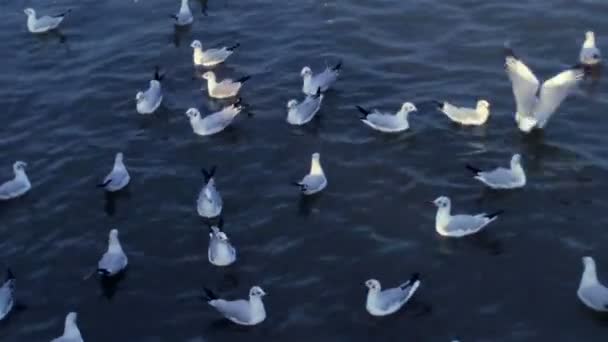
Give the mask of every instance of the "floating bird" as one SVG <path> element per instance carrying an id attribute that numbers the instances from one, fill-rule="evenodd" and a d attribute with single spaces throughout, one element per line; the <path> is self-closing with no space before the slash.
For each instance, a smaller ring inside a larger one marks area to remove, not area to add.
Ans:
<path id="1" fill-rule="evenodd" d="M 593 258 L 589 256 L 586 256 L 582 258 L 584 269 L 577 293 L 578 298 L 588 307 L 595 311 L 604 312 L 608 312 L 608 288 L 603 285 L 598 281 L 596 269 L 596 264 Z"/>
<path id="2" fill-rule="evenodd" d="M 307 95 L 305 99 L 300 103 L 294 99 L 290 100 L 287 104 L 288 111 L 287 120 L 288 123 L 294 125 L 303 125 L 311 121 L 315 115 L 320 109 L 323 98 L 323 94 L 321 92 L 321 88 L 318 88 L 316 95 Z"/>
<path id="3" fill-rule="evenodd" d="M 208 289 L 204 289 L 205 293 L 205 299 L 207 300 L 208 304 L 212 306 L 227 319 L 237 324 L 242 325 L 251 326 L 256 325 L 264 321 L 266 317 L 266 313 L 262 298 L 266 293 L 258 286 L 253 286 L 249 292 L 249 300 L 229 300 L 219 299 L 217 295 Z"/>
<path id="4" fill-rule="evenodd" d="M 10 312 L 14 306 L 15 302 L 16 279 L 10 269 L 7 269 L 7 274 L 5 280 L 3 284 L 0 288 L 0 320 L 4 319 Z"/>
<path id="5" fill-rule="evenodd" d="M 128 259 L 123 250 L 118 237 L 118 229 L 112 229 L 109 234 L 108 248 L 98 263 L 97 273 L 102 276 L 111 277 L 116 275 L 124 270 L 128 264 Z"/>
<path id="6" fill-rule="evenodd" d="M 219 111 L 208 115 L 202 118 L 200 112 L 195 108 L 191 108 L 187 110 L 186 115 L 189 117 L 190 123 L 195 134 L 203 136 L 213 135 L 222 131 L 233 122 L 234 118 L 242 111 L 243 107 L 239 98 L 234 104 L 226 106 L 226 107 Z"/>
<path id="7" fill-rule="evenodd" d="M 521 164 L 521 156 L 518 154 L 514 154 L 511 159 L 510 168 L 499 167 L 489 171 L 483 171 L 471 165 L 465 166 L 476 175 L 473 177 L 493 189 L 512 189 L 524 187 L 526 183 L 526 176 L 523 168 Z"/>
<path id="8" fill-rule="evenodd" d="M 199 66 L 212 67 L 222 63 L 229 57 L 233 54 L 236 49 L 241 45 L 238 43 L 233 46 L 229 47 L 215 48 L 204 50 L 200 41 L 199 40 L 195 40 L 190 44 L 193 49 L 193 59 L 194 65 Z"/>
<path id="9" fill-rule="evenodd" d="M 207 71 L 202 75 L 203 79 L 207 79 L 207 90 L 210 97 L 219 99 L 223 99 L 232 97 L 236 96 L 239 92 L 242 86 L 245 82 L 251 78 L 251 76 L 245 76 L 240 78 L 236 80 L 229 79 L 225 79 L 218 83 L 216 80 L 216 75 L 211 71 Z"/>
<path id="10" fill-rule="evenodd" d="M 361 121 L 368 126 L 379 131 L 389 133 L 395 133 L 404 131 L 409 129 L 409 124 L 408 117 L 410 113 L 417 111 L 416 106 L 410 102 L 405 102 L 396 114 L 381 112 L 375 108 L 372 112 L 360 106 L 356 106 L 359 111 L 363 114 Z"/>
<path id="11" fill-rule="evenodd" d="M 223 220 L 221 217 L 218 225 L 210 225 L 210 237 L 208 249 L 208 259 L 210 263 L 216 266 L 228 266 L 236 261 L 236 250 L 229 240 L 226 234 L 222 231 L 223 227 Z"/>
<path id="12" fill-rule="evenodd" d="M 317 91 L 320 87 L 322 92 L 327 91 L 337 79 L 339 75 L 342 64 L 342 61 L 333 67 L 328 67 L 322 72 L 314 76 L 310 67 L 306 66 L 302 68 L 301 74 L 303 81 L 303 86 L 302 90 L 305 94 L 310 95 L 315 95 Z"/>
<path id="13" fill-rule="evenodd" d="M 65 12 L 58 15 L 52 16 L 43 16 L 39 18 L 36 18 L 36 13 L 34 9 L 30 8 L 25 8 L 24 12 L 27 16 L 27 27 L 30 33 L 44 33 L 56 29 L 61 23 L 64 19 L 67 14 L 71 12 L 71 9 Z"/>
<path id="14" fill-rule="evenodd" d="M 199 215 L 205 218 L 213 218 L 219 216 L 222 210 L 223 202 L 219 192 L 216 189 L 214 176 L 217 168 L 214 165 L 209 171 L 202 169 L 205 180 L 205 184 L 199 194 L 197 201 L 197 211 Z"/>
<path id="15" fill-rule="evenodd" d="M 189 0 L 182 0 L 180 8 L 178 13 L 170 16 L 171 17 L 175 20 L 175 25 L 180 26 L 185 26 L 190 25 L 193 21 L 193 16 L 190 9 L 189 4 Z"/>
<path id="16" fill-rule="evenodd" d="M 66 315 L 65 321 L 64 332 L 62 336 L 54 339 L 50 342 L 83 342 L 80 331 L 76 323 L 77 317 L 77 313 L 71 312 Z"/>
<path id="17" fill-rule="evenodd" d="M 27 163 L 20 161 L 16 161 L 13 165 L 14 178 L 1 184 L 0 185 L 0 200 L 8 200 L 16 198 L 21 196 L 28 192 L 31 188 L 31 185 L 27 175 L 26 176 L 25 168 L 27 167 Z"/>
<path id="18" fill-rule="evenodd" d="M 527 133 L 534 128 L 543 129 L 551 117 L 566 97 L 571 94 L 581 80 L 583 80 L 585 74 L 582 66 L 575 66 L 563 72 L 544 82 L 540 88 L 540 92 L 539 96 L 536 95 L 539 90 L 540 83 L 536 77 L 526 65 L 521 60 L 516 57 L 511 49 L 507 47 L 506 51 L 505 68 L 511 82 L 516 104 L 516 113 L 515 118 L 520 130 Z"/>
<path id="19" fill-rule="evenodd" d="M 475 215 L 451 215 L 451 202 L 448 197 L 442 196 L 433 201 L 433 204 L 438 207 L 435 226 L 436 226 L 436 230 L 440 235 L 448 237 L 461 237 L 474 234 L 480 231 L 487 225 L 496 219 L 503 212 L 503 210 L 488 214 L 484 213 Z"/>
<path id="20" fill-rule="evenodd" d="M 601 61 L 601 54 L 599 49 L 597 48 L 595 40 L 595 35 L 593 31 L 587 31 L 585 35 L 585 40 L 582 46 L 579 57 L 580 63 L 587 67 L 598 65 Z"/>
<path id="21" fill-rule="evenodd" d="M 488 101 L 484 100 L 478 100 L 475 108 L 459 107 L 453 105 L 448 102 L 433 101 L 437 104 L 439 110 L 445 114 L 449 118 L 453 121 L 463 125 L 484 125 L 490 114 L 490 105 Z"/>
<path id="22" fill-rule="evenodd" d="M 311 164 L 310 172 L 300 181 L 292 183 L 300 188 L 301 192 L 305 195 L 311 195 L 319 192 L 323 190 L 327 185 L 327 180 L 323 170 L 320 163 L 320 153 L 312 153 Z"/>
<path id="23" fill-rule="evenodd" d="M 150 114 L 156 111 L 160 105 L 162 101 L 163 97 L 162 91 L 161 82 L 164 77 L 165 76 L 160 74 L 160 69 L 157 65 L 155 68 L 154 78 L 150 82 L 149 88 L 144 92 L 139 91 L 136 95 L 136 100 L 137 104 L 136 109 L 139 114 Z"/>
<path id="24" fill-rule="evenodd" d="M 382 290 L 380 282 L 375 279 L 370 279 L 365 282 L 365 284 L 368 289 L 366 304 L 366 309 L 372 316 L 386 316 L 394 313 L 406 304 L 417 290 L 421 282 L 419 273 L 414 273 L 409 280 L 398 287 Z"/>
<path id="25" fill-rule="evenodd" d="M 115 192 L 120 190 L 124 188 L 129 184 L 130 180 L 130 176 L 123 161 L 123 152 L 118 152 L 115 157 L 114 165 L 110 173 L 106 176 L 101 184 L 98 184 L 98 187 L 101 187 L 110 192 Z"/>

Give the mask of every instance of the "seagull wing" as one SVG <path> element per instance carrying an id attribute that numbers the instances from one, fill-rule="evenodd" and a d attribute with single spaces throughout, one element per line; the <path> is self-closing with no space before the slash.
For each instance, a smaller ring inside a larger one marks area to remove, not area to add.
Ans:
<path id="1" fill-rule="evenodd" d="M 584 69 L 576 67 L 562 72 L 543 83 L 540 93 L 540 100 L 537 105 L 535 111 L 535 117 L 539 123 L 539 126 L 542 128 L 567 96 L 572 93 L 578 84 L 584 77 Z"/>

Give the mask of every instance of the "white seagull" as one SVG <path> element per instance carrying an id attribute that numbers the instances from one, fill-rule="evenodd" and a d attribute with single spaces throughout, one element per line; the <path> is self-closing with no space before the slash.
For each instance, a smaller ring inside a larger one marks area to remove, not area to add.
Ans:
<path id="1" fill-rule="evenodd" d="M 520 130 L 527 133 L 534 128 L 541 129 L 545 127 L 548 121 L 566 97 L 571 94 L 578 84 L 584 77 L 584 71 L 582 67 L 576 66 L 562 72 L 550 79 L 544 82 L 541 87 L 537 78 L 531 71 L 521 60 L 516 57 L 511 49 L 507 47 L 506 52 L 505 65 L 506 71 L 511 82 L 516 104 L 516 113 L 515 118 Z"/>
<path id="2" fill-rule="evenodd" d="M 439 110 L 443 113 L 450 119 L 453 121 L 463 125 L 481 125 L 485 124 L 490 114 L 490 105 L 488 101 L 484 100 L 478 100 L 475 108 L 459 107 L 453 105 L 448 102 L 433 101 L 437 104 Z"/>
<path id="3" fill-rule="evenodd" d="M 175 20 L 175 25 L 180 26 L 185 26 L 190 25 L 193 21 L 193 16 L 190 9 L 189 4 L 189 0 L 181 0 L 181 5 L 178 13 L 170 16 Z"/>
<path id="4" fill-rule="evenodd" d="M 4 319 L 10 312 L 14 306 L 15 300 L 16 279 L 10 269 L 7 269 L 7 275 L 5 280 L 3 284 L 0 288 L 0 320 Z"/>
<path id="5" fill-rule="evenodd" d="M 221 230 L 223 227 L 223 220 L 221 217 L 219 223 L 216 225 L 211 225 L 209 235 L 210 237 L 208 249 L 208 259 L 210 263 L 216 266 L 228 266 L 236 261 L 236 250 L 231 243 L 225 233 Z"/>
<path id="6" fill-rule="evenodd" d="M 580 52 L 579 59 L 582 64 L 586 66 L 592 66 L 596 65 L 601 62 L 601 54 L 599 49 L 597 48 L 595 40 L 595 35 L 593 31 L 587 31 L 585 34 L 585 40 L 583 44 Z"/>
<path id="7" fill-rule="evenodd" d="M 318 89 L 321 88 L 321 92 L 327 91 L 337 79 L 339 75 L 342 64 L 342 62 L 338 62 L 338 64 L 333 67 L 328 67 L 322 72 L 318 74 L 314 75 L 310 67 L 306 66 L 301 70 L 301 76 L 303 79 L 303 86 L 302 90 L 305 94 L 310 95 L 316 94 Z"/>
<path id="8" fill-rule="evenodd" d="M 199 215 L 205 218 L 213 218 L 219 216 L 222 210 L 223 204 L 222 198 L 216 188 L 214 176 L 217 168 L 214 165 L 209 171 L 202 169 L 205 180 L 205 184 L 198 195 L 197 202 L 197 211 Z"/>
<path id="9" fill-rule="evenodd" d="M 370 279 L 365 282 L 365 284 L 368 289 L 366 304 L 366 309 L 372 316 L 386 316 L 394 313 L 406 304 L 417 290 L 421 282 L 419 273 L 414 273 L 408 281 L 397 287 L 383 290 L 379 281 L 375 279 Z"/>
<path id="10" fill-rule="evenodd" d="M 31 184 L 25 171 L 27 164 L 22 161 L 16 161 L 13 165 L 14 178 L 1 184 L 0 185 L 0 200 L 8 200 L 16 198 L 21 196 L 28 192 L 31 188 Z"/>
<path id="11" fill-rule="evenodd" d="M 404 102 L 397 113 L 393 114 L 392 113 L 380 112 L 379 110 L 375 109 L 371 111 L 360 106 L 356 106 L 357 108 L 363 115 L 360 119 L 366 125 L 376 130 L 387 133 L 395 133 L 404 131 L 410 128 L 408 118 L 410 113 L 417 111 L 416 106 L 410 102 Z"/>
<path id="12" fill-rule="evenodd" d="M 473 177 L 493 189 L 512 189 L 524 187 L 526 183 L 526 177 L 525 172 L 521 164 L 521 156 L 518 154 L 514 154 L 511 159 L 510 164 L 510 168 L 499 167 L 495 169 L 487 171 L 483 171 L 480 169 L 470 165 L 465 166 L 476 175 Z"/>
<path id="13" fill-rule="evenodd" d="M 203 136 L 213 135 L 222 131 L 231 124 L 237 115 L 242 111 L 243 107 L 239 98 L 234 104 L 226 106 L 226 107 L 219 111 L 208 115 L 202 118 L 199 110 L 195 108 L 191 108 L 186 111 L 186 115 L 189 117 L 190 123 L 195 134 Z"/>
<path id="14" fill-rule="evenodd" d="M 155 69 L 154 77 L 149 83 L 149 88 L 145 92 L 139 91 L 136 95 L 136 109 L 139 114 L 151 114 L 158 109 L 162 101 L 163 97 L 162 91 L 161 82 L 164 76 L 159 73 L 159 68 L 158 65 Z"/>
<path id="15" fill-rule="evenodd" d="M 251 78 L 251 76 L 245 76 L 240 78 L 236 80 L 229 79 L 225 79 L 218 83 L 216 80 L 216 76 L 214 72 L 210 71 L 206 71 L 202 76 L 202 78 L 207 80 L 207 90 L 210 97 L 219 99 L 223 99 L 227 98 L 234 97 L 238 94 L 242 86 L 245 82 Z"/>
<path id="16" fill-rule="evenodd" d="M 589 256 L 584 256 L 582 260 L 584 268 L 577 294 L 578 298 L 588 307 L 596 311 L 603 312 L 608 312 L 608 288 L 603 285 L 598 281 L 595 262 L 593 258 Z"/>
<path id="17" fill-rule="evenodd" d="M 108 248 L 98 263 L 97 273 L 100 275 L 109 277 L 117 275 L 127 267 L 128 263 L 128 259 L 123 250 L 118 237 L 118 229 L 112 229 L 109 234 Z"/>
<path id="18" fill-rule="evenodd" d="M 50 16 L 43 16 L 37 19 L 35 10 L 31 8 L 27 8 L 23 10 L 27 17 L 27 27 L 30 33 L 44 33 L 56 29 L 61 23 L 64 19 L 67 14 L 71 12 L 71 9 L 65 12 L 58 15 Z"/>
<path id="19" fill-rule="evenodd" d="M 64 332 L 62 336 L 54 339 L 50 342 L 83 342 L 81 334 L 76 323 L 77 317 L 77 313 L 71 312 L 66 315 L 65 321 Z"/>
<path id="20" fill-rule="evenodd" d="M 499 211 L 489 214 L 483 213 L 475 215 L 451 215 L 451 202 L 448 197 L 442 196 L 433 201 L 433 204 L 438 208 L 436 216 L 436 221 L 435 226 L 436 230 L 440 235 L 448 237 L 461 237 L 477 233 L 490 223 L 496 219 L 503 211 Z"/>
<path id="21" fill-rule="evenodd" d="M 193 49 L 193 59 L 194 65 L 199 66 L 212 67 L 222 63 L 229 57 L 233 54 L 236 49 L 241 45 L 238 43 L 230 47 L 214 48 L 203 50 L 202 44 L 199 40 L 195 40 L 190 44 Z"/>
<path id="22" fill-rule="evenodd" d="M 292 183 L 299 187 L 301 192 L 305 195 L 310 195 L 315 194 L 323 190 L 327 185 L 327 180 L 323 170 L 320 163 L 320 153 L 312 153 L 310 172 L 302 180 Z"/>
<path id="23" fill-rule="evenodd" d="M 287 123 L 294 125 L 303 125 L 311 121 L 320 109 L 323 98 L 323 95 L 319 87 L 315 95 L 307 95 L 305 99 L 300 103 L 295 99 L 290 100 L 287 104 L 288 113 L 287 116 Z"/>
<path id="24" fill-rule="evenodd" d="M 101 187 L 110 192 L 114 192 L 118 191 L 122 189 L 128 185 L 130 181 L 130 176 L 123 161 L 123 152 L 118 152 L 115 157 L 115 159 L 113 167 L 109 174 L 106 176 L 101 184 L 98 184 L 98 187 Z"/>
<path id="25" fill-rule="evenodd" d="M 229 300 L 219 299 L 217 295 L 208 289 L 204 289 L 205 293 L 205 299 L 207 300 L 208 304 L 212 306 L 227 319 L 237 324 L 242 325 L 251 326 L 256 325 L 264 321 L 266 317 L 266 313 L 262 298 L 266 293 L 258 286 L 253 286 L 249 292 L 249 300 Z"/>

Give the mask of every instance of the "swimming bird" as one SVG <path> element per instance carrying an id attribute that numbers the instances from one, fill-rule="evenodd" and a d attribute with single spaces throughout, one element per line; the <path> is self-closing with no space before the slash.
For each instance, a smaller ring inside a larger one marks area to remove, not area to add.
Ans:
<path id="1" fill-rule="evenodd" d="M 230 265 L 236 261 L 236 250 L 229 240 L 226 234 L 222 231 L 223 227 L 223 220 L 222 217 L 217 225 L 211 225 L 209 235 L 210 237 L 208 249 L 208 259 L 210 263 L 216 266 L 226 266 Z"/>
<path id="2" fill-rule="evenodd" d="M 114 276 L 123 271 L 128 266 L 128 259 L 122 248 L 121 244 L 118 237 L 118 229 L 112 229 L 109 234 L 109 238 L 107 251 L 103 255 L 100 261 L 99 259 L 97 273 L 100 275 L 110 277 Z"/>
<path id="3" fill-rule="evenodd" d="M 63 335 L 52 340 L 51 342 L 83 342 L 83 340 L 79 329 L 76 323 L 77 317 L 77 312 L 71 312 L 66 315 Z"/>
<path id="4" fill-rule="evenodd" d="M 209 305 L 213 306 L 216 310 L 226 318 L 236 324 L 250 326 L 256 325 L 264 321 L 266 317 L 266 313 L 262 298 L 266 294 L 262 288 L 258 286 L 253 286 L 249 292 L 249 300 L 229 300 L 219 299 L 217 295 L 210 290 L 205 288 L 205 298 Z"/>
<path id="5" fill-rule="evenodd" d="M 368 289 L 366 304 L 366 309 L 372 316 L 386 316 L 394 313 L 404 306 L 407 303 L 417 290 L 421 283 L 419 273 L 414 273 L 408 281 L 398 286 L 398 287 L 382 290 L 380 282 L 375 279 L 370 279 L 365 282 L 365 284 Z"/>
<path id="6" fill-rule="evenodd" d="M 379 131 L 389 133 L 395 133 L 404 131 L 409 129 L 409 124 L 408 117 L 410 113 L 417 111 L 416 106 L 410 102 L 404 102 L 402 105 L 400 110 L 395 114 L 382 112 L 376 109 L 371 111 L 360 106 L 356 106 L 359 111 L 363 114 L 361 121 L 368 126 Z"/>
<path id="7" fill-rule="evenodd" d="M 527 133 L 534 128 L 543 129 L 551 117 L 567 96 L 573 92 L 585 75 L 583 67 L 578 65 L 560 73 L 552 78 L 544 82 L 541 87 L 537 78 L 525 64 L 517 57 L 507 45 L 505 61 L 505 66 L 507 74 L 512 84 L 512 90 L 515 98 L 516 106 L 516 113 L 515 118 L 520 130 Z M 536 95 L 540 90 L 540 95 Z"/>
<path id="8" fill-rule="evenodd" d="M 193 16 L 190 9 L 189 4 L 189 0 L 181 0 L 181 5 L 178 13 L 170 16 L 171 17 L 175 20 L 175 25 L 180 26 L 185 26 L 190 25 L 193 21 Z"/>
<path id="9" fill-rule="evenodd" d="M 36 17 L 36 13 L 34 9 L 30 8 L 25 8 L 24 12 L 27 16 L 27 27 L 30 33 L 44 33 L 56 29 L 62 22 L 67 14 L 71 12 L 71 9 L 63 13 L 57 15 L 51 16 L 42 16 L 39 18 Z"/>
<path id="10" fill-rule="evenodd" d="M 588 307 L 593 310 L 601 312 L 608 312 L 608 288 L 603 285 L 598 281 L 596 269 L 596 264 L 593 258 L 589 256 L 584 256 L 582 260 L 584 268 L 577 294 L 578 298 Z"/>
<path id="11" fill-rule="evenodd" d="M 27 168 L 27 163 L 20 161 L 16 161 L 13 165 L 14 178 L 1 184 L 0 185 L 0 200 L 8 200 L 16 198 L 21 196 L 28 192 L 31 188 L 31 184 L 25 171 L 26 166 Z"/>
<path id="12" fill-rule="evenodd" d="M 321 88 L 318 88 L 316 95 L 307 95 L 305 99 L 300 103 L 294 99 L 290 100 L 287 104 L 288 113 L 287 116 L 287 123 L 294 125 L 303 125 L 311 121 L 315 115 L 320 109 L 323 98 L 323 94 L 321 92 Z"/>
<path id="13" fill-rule="evenodd" d="M 0 320 L 4 319 L 10 312 L 14 306 L 15 302 L 16 279 L 11 270 L 7 268 L 7 274 L 5 280 L 3 284 L 0 288 Z"/>
<path id="14" fill-rule="evenodd" d="M 205 218 L 213 218 L 219 216 L 221 213 L 223 205 L 223 200 L 216 188 L 214 176 L 217 168 L 214 165 L 210 170 L 202 169 L 205 183 L 198 196 L 197 201 L 197 211 L 199 215 Z"/>
<path id="15" fill-rule="evenodd" d="M 320 163 L 320 153 L 312 153 L 310 172 L 301 180 L 292 184 L 299 187 L 302 194 L 306 195 L 310 195 L 315 194 L 323 190 L 327 185 L 327 180 L 323 170 Z"/>
<path id="16" fill-rule="evenodd" d="M 437 104 L 439 110 L 443 113 L 450 119 L 453 121 L 463 125 L 481 125 L 485 124 L 490 114 L 490 105 L 488 101 L 484 100 L 478 100 L 475 108 L 459 107 L 453 105 L 448 102 L 432 101 Z"/>
<path id="17" fill-rule="evenodd" d="M 473 177 L 493 189 L 512 189 L 524 187 L 526 183 L 526 176 L 523 168 L 521 164 L 521 156 L 518 154 L 514 154 L 511 159 L 510 164 L 510 168 L 499 167 L 495 169 L 487 171 L 483 171 L 480 169 L 470 165 L 465 166 L 476 175 Z"/>
<path id="18" fill-rule="evenodd" d="M 199 110 L 195 108 L 191 108 L 187 110 L 186 115 L 189 117 L 190 123 L 195 134 L 203 136 L 213 135 L 222 131 L 231 124 L 237 115 L 242 111 L 243 107 L 239 98 L 234 104 L 226 106 L 226 107 L 219 111 L 208 115 L 202 118 Z"/>
<path id="19" fill-rule="evenodd" d="M 302 90 L 305 94 L 310 95 L 315 95 L 317 91 L 320 87 L 322 93 L 328 90 L 338 78 L 342 64 L 341 60 L 340 62 L 333 67 L 328 67 L 322 72 L 318 74 L 314 75 L 310 67 L 306 66 L 301 70 L 301 76 L 303 79 L 303 86 Z"/>
<path id="20" fill-rule="evenodd" d="M 214 72 L 208 71 L 202 75 L 203 79 L 207 79 L 207 90 L 210 97 L 219 99 L 223 99 L 232 97 L 236 96 L 239 92 L 242 86 L 245 82 L 251 78 L 251 76 L 245 76 L 240 78 L 236 80 L 229 79 L 225 79 L 218 83 L 216 80 L 216 76 Z"/>
<path id="21" fill-rule="evenodd" d="M 224 62 L 227 58 L 231 56 L 234 52 L 240 45 L 239 43 L 235 44 L 236 45 L 230 47 L 214 48 L 203 50 L 202 44 L 199 40 L 195 40 L 190 44 L 193 49 L 193 59 L 194 65 L 199 66 L 212 67 Z"/>
<path id="22" fill-rule="evenodd" d="M 451 215 L 451 202 L 449 198 L 445 196 L 441 196 L 432 202 L 438 208 L 436 216 L 436 222 L 435 224 L 436 230 L 440 235 L 448 237 L 461 237 L 477 233 L 503 213 L 502 210 L 489 214 L 483 213 L 475 215 Z"/>
<path id="23" fill-rule="evenodd" d="M 150 114 L 156 111 L 160 105 L 162 101 L 163 97 L 161 83 L 164 77 L 164 73 L 162 76 L 160 73 L 160 69 L 157 65 L 155 68 L 154 78 L 150 80 L 149 87 L 145 92 L 139 91 L 136 95 L 136 103 L 137 101 L 136 109 L 139 114 Z"/>
<path id="24" fill-rule="evenodd" d="M 580 52 L 579 59 L 582 64 L 586 66 L 594 66 L 601 62 L 601 54 L 600 50 L 596 47 L 595 35 L 593 31 L 587 31 L 585 34 L 585 39 Z"/>
<path id="25" fill-rule="evenodd" d="M 130 180 L 130 176 L 123 161 L 123 152 L 118 152 L 115 156 L 114 164 L 112 169 L 108 175 L 106 176 L 101 184 L 98 184 L 98 187 L 101 187 L 110 192 L 115 192 L 120 190 L 124 188 L 129 184 Z"/>

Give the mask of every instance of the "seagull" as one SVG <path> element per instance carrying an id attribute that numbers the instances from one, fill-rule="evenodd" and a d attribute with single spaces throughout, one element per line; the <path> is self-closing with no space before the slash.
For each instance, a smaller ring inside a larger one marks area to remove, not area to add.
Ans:
<path id="1" fill-rule="evenodd" d="M 608 288 L 603 285 L 598 281 L 595 262 L 593 258 L 589 256 L 586 256 L 582 258 L 584 269 L 577 293 L 578 298 L 588 307 L 596 311 L 603 312 L 608 312 Z"/>
<path id="2" fill-rule="evenodd" d="M 582 46 L 579 57 L 580 63 L 586 66 L 594 66 L 601 62 L 601 55 L 600 51 L 596 46 L 595 39 L 595 35 L 593 31 L 587 31 L 585 34 L 585 40 Z"/>
<path id="3" fill-rule="evenodd" d="M 27 27 L 30 33 L 44 33 L 56 29 L 61 23 L 64 19 L 67 14 L 71 12 L 71 9 L 65 12 L 58 15 L 52 16 L 43 16 L 39 18 L 36 18 L 36 13 L 34 9 L 30 8 L 25 8 L 24 12 L 27 16 Z"/>
<path id="4" fill-rule="evenodd" d="M 477 126 L 485 124 L 490 114 L 490 105 L 488 101 L 484 100 L 478 100 L 475 108 L 459 107 L 453 105 L 448 102 L 432 101 L 437 104 L 439 110 L 445 114 L 449 118 L 453 121 L 463 125 L 477 125 Z"/>
<path id="5" fill-rule="evenodd" d="M 450 215 L 451 206 L 451 202 L 448 197 L 442 196 L 433 201 L 433 204 L 438 207 L 436 218 L 436 230 L 440 235 L 448 237 L 461 237 L 477 233 L 478 232 L 487 225 L 496 219 L 503 211 L 499 211 L 489 214 L 484 213 L 475 215 Z"/>
<path id="6" fill-rule="evenodd" d="M 562 72 L 543 83 L 539 90 L 540 83 L 536 77 L 526 65 L 521 60 L 516 57 L 511 49 L 507 47 L 506 52 L 505 65 L 506 71 L 511 82 L 516 104 L 516 113 L 515 118 L 520 130 L 527 133 L 534 128 L 541 129 L 545 127 L 548 121 L 566 97 L 571 94 L 578 84 L 584 77 L 584 69 L 580 66 L 575 66 L 567 70 Z M 538 96 L 536 92 L 541 92 Z"/>
<path id="7" fill-rule="evenodd" d="M 10 269 L 7 269 L 7 275 L 5 280 L 3 284 L 0 288 L 0 320 L 4 319 L 8 315 L 12 309 L 14 305 L 15 301 L 15 293 L 16 279 Z"/>
<path id="8" fill-rule="evenodd" d="M 251 78 L 251 76 L 245 76 L 236 80 L 229 79 L 225 79 L 218 83 L 216 80 L 216 75 L 211 71 L 207 71 L 202 75 L 203 79 L 207 79 L 207 88 L 209 96 L 213 98 L 222 99 L 233 97 L 239 93 L 240 89 L 245 82 Z"/>
<path id="9" fill-rule="evenodd" d="M 405 102 L 396 114 L 380 112 L 379 110 L 375 109 L 371 111 L 360 106 L 356 106 L 359 111 L 363 114 L 361 121 L 368 126 L 376 130 L 387 133 L 395 133 L 404 131 L 409 129 L 408 114 L 417 111 L 416 106 L 410 102 Z"/>
<path id="10" fill-rule="evenodd" d="M 139 91 L 136 95 L 136 100 L 137 104 L 136 109 L 139 114 L 150 114 L 157 110 L 160 105 L 162 101 L 163 97 L 161 86 L 161 82 L 164 76 L 159 73 L 160 70 L 158 66 L 155 67 L 154 79 L 150 81 L 150 85 L 148 89 L 144 92 Z"/>
<path id="11" fill-rule="evenodd" d="M 185 26 L 190 25 L 193 21 L 193 16 L 190 9 L 189 4 L 189 0 L 182 0 L 180 9 L 178 13 L 170 16 L 175 20 L 175 25 L 180 26 Z"/>
<path id="12" fill-rule="evenodd" d="M 21 196 L 28 192 L 31 188 L 31 184 L 25 172 L 25 168 L 27 167 L 27 163 L 20 161 L 16 161 L 13 165 L 14 178 L 1 184 L 0 185 L 0 200 L 8 200 L 16 198 Z"/>
<path id="13" fill-rule="evenodd" d="M 319 192 L 323 190 L 327 185 L 327 180 L 323 170 L 320 163 L 320 153 L 312 153 L 310 172 L 302 180 L 292 183 L 299 187 L 302 194 L 307 195 L 311 195 Z"/>
<path id="14" fill-rule="evenodd" d="M 205 184 L 199 194 L 197 201 L 197 211 L 199 215 L 205 218 L 213 218 L 219 216 L 222 210 L 223 202 L 221 197 L 215 186 L 215 181 L 214 176 L 217 168 L 214 165 L 209 171 L 202 169 L 205 180 Z"/>
<path id="15" fill-rule="evenodd" d="M 300 103 L 294 99 L 290 100 L 287 104 L 288 111 L 287 120 L 288 123 L 294 125 L 303 125 L 311 121 L 316 114 L 320 109 L 323 98 L 323 94 L 321 92 L 321 88 L 318 88 L 316 95 L 307 95 L 305 99 Z"/>
<path id="16" fill-rule="evenodd" d="M 208 115 L 202 118 L 199 110 L 195 108 L 191 108 L 186 111 L 186 115 L 189 117 L 190 123 L 195 134 L 203 136 L 213 135 L 222 131 L 231 124 L 236 116 L 242 111 L 243 107 L 239 98 L 234 104 L 228 106 L 217 112 Z"/>
<path id="17" fill-rule="evenodd" d="M 193 49 L 193 59 L 194 65 L 199 66 L 212 67 L 222 63 L 229 57 L 234 53 L 234 51 L 241 45 L 238 43 L 234 45 L 234 46 L 203 50 L 201 42 L 199 40 L 195 40 L 190 44 Z"/>
<path id="18" fill-rule="evenodd" d="M 236 261 L 236 250 L 230 242 L 225 232 L 221 231 L 223 227 L 223 220 L 221 217 L 218 225 L 210 225 L 210 237 L 208 251 L 208 259 L 210 263 L 216 266 L 228 266 Z"/>
<path id="19" fill-rule="evenodd" d="M 77 317 L 77 313 L 71 312 L 66 315 L 65 321 L 64 332 L 62 336 L 54 339 L 50 342 L 83 342 L 80 331 L 76 323 Z"/>
<path id="20" fill-rule="evenodd" d="M 114 165 L 110 173 L 104 178 L 103 183 L 99 184 L 98 183 L 98 187 L 103 187 L 106 191 L 113 192 L 119 191 L 128 185 L 130 181 L 130 176 L 124 164 L 123 159 L 123 152 L 118 152 L 115 157 Z"/>
<path id="21" fill-rule="evenodd" d="M 521 156 L 518 154 L 514 154 L 511 159 L 510 168 L 499 167 L 489 171 L 483 171 L 471 165 L 466 165 L 467 168 L 475 174 L 474 178 L 480 181 L 493 189 L 512 189 L 524 187 L 526 183 L 526 176 L 523 168 L 521 164 Z"/>
<path id="22" fill-rule="evenodd" d="M 118 237 L 118 229 L 112 229 L 109 234 L 108 248 L 98 263 L 97 273 L 100 275 L 110 277 L 114 276 L 123 271 L 128 266 L 128 259 L 123 250 Z"/>
<path id="23" fill-rule="evenodd" d="M 242 325 L 251 326 L 256 325 L 264 321 L 266 317 L 266 313 L 262 299 L 266 294 L 260 286 L 253 286 L 249 292 L 249 300 L 229 300 L 219 299 L 217 295 L 210 290 L 205 288 L 205 299 L 207 300 L 208 304 L 212 306 L 227 319 L 237 324 Z"/>
<path id="24" fill-rule="evenodd" d="M 310 67 L 306 66 L 301 70 L 301 76 L 303 79 L 303 86 L 302 90 L 305 94 L 310 95 L 314 95 L 320 87 L 322 92 L 327 91 L 336 80 L 339 75 L 340 70 L 342 65 L 341 61 L 333 67 L 328 67 L 322 72 L 314 76 Z"/>
<path id="25" fill-rule="evenodd" d="M 368 289 L 366 304 L 366 308 L 369 313 L 374 316 L 386 316 L 394 313 L 406 304 L 417 290 L 421 282 L 419 273 L 414 273 L 407 282 L 404 283 L 397 287 L 384 290 L 381 289 L 381 285 L 379 281 L 375 279 L 370 279 L 365 282 L 365 284 Z"/>

